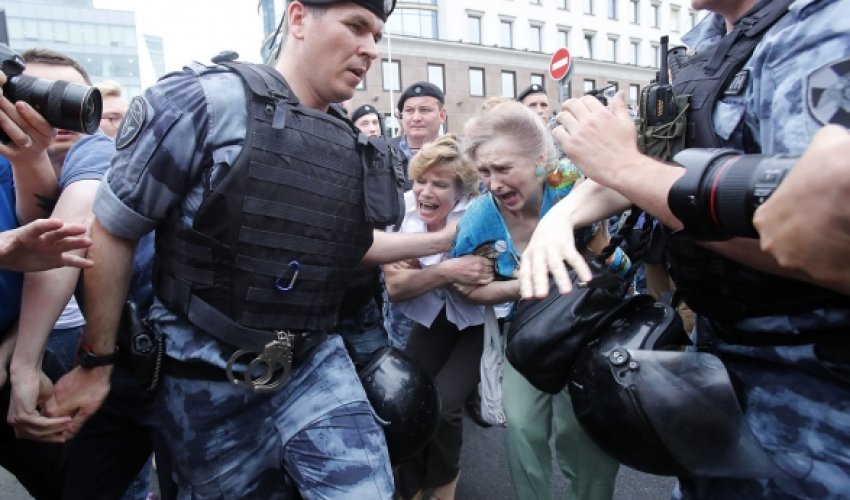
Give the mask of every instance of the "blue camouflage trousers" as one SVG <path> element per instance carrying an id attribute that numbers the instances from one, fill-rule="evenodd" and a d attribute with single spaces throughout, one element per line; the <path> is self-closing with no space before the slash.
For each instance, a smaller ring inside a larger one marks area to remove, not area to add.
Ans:
<path id="1" fill-rule="evenodd" d="M 173 457 L 175 479 L 181 499 L 247 498 L 270 499 L 290 498 L 293 484 L 305 499 L 391 499 L 393 491 L 391 469 L 383 431 L 375 416 L 339 337 L 332 336 L 316 348 L 292 373 L 290 378 L 282 388 L 268 393 L 255 393 L 227 382 L 196 380 L 165 376 L 159 396 L 159 409 L 164 436 Z"/>
<path id="2" fill-rule="evenodd" d="M 740 499 L 847 498 L 850 493 L 850 363 L 847 348 L 829 349 L 819 345 L 781 346 L 744 346 L 719 343 L 717 349 L 735 385 L 748 427 L 776 464 L 788 476 L 777 479 L 742 479 L 682 477 L 673 498 L 697 499 L 704 498 Z"/>

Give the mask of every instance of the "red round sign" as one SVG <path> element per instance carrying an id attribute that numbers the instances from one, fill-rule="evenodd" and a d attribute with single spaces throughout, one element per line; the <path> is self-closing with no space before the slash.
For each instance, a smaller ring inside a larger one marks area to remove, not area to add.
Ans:
<path id="1" fill-rule="evenodd" d="M 554 80 L 559 81 L 569 74 L 571 67 L 571 57 L 568 49 L 563 47 L 556 50 L 551 57 L 549 71 L 550 75 Z"/>

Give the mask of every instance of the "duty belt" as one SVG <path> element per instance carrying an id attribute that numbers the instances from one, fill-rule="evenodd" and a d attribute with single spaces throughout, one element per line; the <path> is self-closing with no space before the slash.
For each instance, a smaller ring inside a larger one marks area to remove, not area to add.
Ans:
<path id="1" fill-rule="evenodd" d="M 259 392 L 270 391 L 279 388 L 289 377 L 293 368 L 298 366 L 306 360 L 313 349 L 327 339 L 327 334 L 323 332 L 301 332 L 295 333 L 282 331 L 277 333 L 277 339 L 269 342 L 260 353 L 243 349 L 236 350 L 229 358 L 225 369 L 200 361 L 180 361 L 166 356 L 164 364 L 165 373 L 173 377 L 197 380 L 204 380 L 221 382 L 228 381 L 237 386 Z"/>

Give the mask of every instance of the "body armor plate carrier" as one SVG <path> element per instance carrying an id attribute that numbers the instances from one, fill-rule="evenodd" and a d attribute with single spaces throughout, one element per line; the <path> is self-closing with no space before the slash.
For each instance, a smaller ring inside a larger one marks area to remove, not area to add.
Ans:
<path id="1" fill-rule="evenodd" d="M 719 320 L 736 320 L 744 317 L 780 314 L 809 310 L 813 307 L 846 303 L 841 295 L 813 285 L 760 272 L 706 249 L 688 237 L 678 237 L 667 232 L 666 244 L 671 275 L 689 306 L 698 312 Z M 749 153 L 760 153 L 744 129 L 743 134 L 732 134 L 743 138 L 743 144 L 731 144 L 720 140 L 714 131 L 712 116 L 715 105 L 749 59 L 764 34 L 786 14 L 790 0 L 762 1 L 738 22 L 734 30 L 726 35 L 711 49 L 693 56 L 681 66 L 674 79 L 675 95 L 689 95 L 690 108 L 687 116 L 686 147 L 691 148 L 731 147 Z"/>
<path id="2" fill-rule="evenodd" d="M 327 331 L 335 326 L 342 297 L 353 271 L 372 242 L 372 227 L 366 220 L 363 207 L 363 172 L 357 137 L 350 123 L 342 117 L 302 106 L 278 73 L 268 66 L 222 62 L 244 80 L 248 106 L 246 138 L 241 153 L 232 168 L 204 197 L 191 228 L 173 215 L 157 231 L 157 294 L 169 308 L 186 316 L 194 324 L 227 344 L 259 352 L 277 337 L 276 331 Z"/>

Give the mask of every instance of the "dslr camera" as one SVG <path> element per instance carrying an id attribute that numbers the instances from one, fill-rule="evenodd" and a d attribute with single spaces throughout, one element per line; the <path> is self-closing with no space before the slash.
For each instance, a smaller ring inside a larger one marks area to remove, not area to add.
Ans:
<path id="1" fill-rule="evenodd" d="M 4 44 L 0 43 L 0 67 L 7 78 L 7 82 L 2 88 L 4 97 L 13 102 L 22 101 L 26 102 L 42 115 L 52 127 L 91 134 L 98 129 L 102 111 L 102 96 L 97 88 L 80 85 L 60 80 L 54 81 L 23 75 L 25 65 L 22 57 Z M 0 129 L 0 141 L 5 144 L 10 138 Z"/>
<path id="2" fill-rule="evenodd" d="M 720 240 L 735 237 L 757 238 L 758 234 L 752 223 L 755 210 L 769 198 L 797 161 L 798 156 L 749 154 L 745 155 L 738 151 L 729 149 L 684 149 L 673 158 L 674 162 L 686 168 L 686 173 L 674 184 L 669 193 L 668 200 L 671 210 L 685 225 L 682 235 L 705 240 Z"/>

